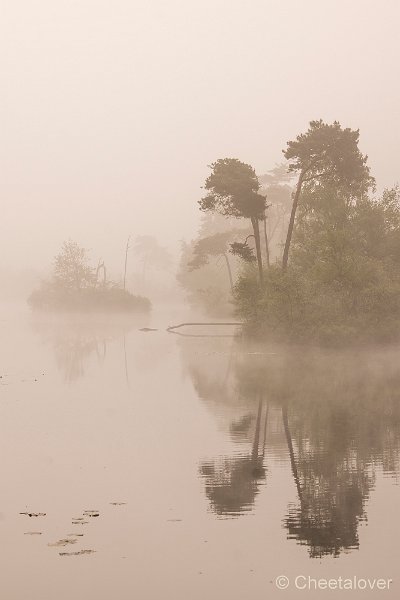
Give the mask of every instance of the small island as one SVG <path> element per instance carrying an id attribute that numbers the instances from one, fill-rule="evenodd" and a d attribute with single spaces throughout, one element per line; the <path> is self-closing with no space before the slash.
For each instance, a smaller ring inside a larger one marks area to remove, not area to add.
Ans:
<path id="1" fill-rule="evenodd" d="M 39 287 L 32 292 L 28 299 L 28 303 L 33 310 L 44 311 L 69 312 L 117 312 L 146 313 L 151 310 L 151 303 L 149 299 L 142 296 L 134 295 L 113 281 L 108 281 L 105 263 L 100 261 L 96 269 L 90 265 L 88 251 L 73 241 L 69 240 L 63 243 L 60 253 L 55 257 L 53 272 L 50 278 L 42 281 Z"/>

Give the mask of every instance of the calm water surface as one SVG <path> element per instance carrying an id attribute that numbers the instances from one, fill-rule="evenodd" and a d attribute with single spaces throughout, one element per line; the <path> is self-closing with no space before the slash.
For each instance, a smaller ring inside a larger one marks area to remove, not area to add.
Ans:
<path id="1" fill-rule="evenodd" d="M 3 310 L 0 319 L 0 462 L 2 489 L 0 508 L 1 564 L 0 597 L 6 600 L 109 600 L 166 600 L 324 597 L 344 594 L 359 598 L 399 597 L 398 554 L 400 488 L 398 484 L 400 436 L 400 347 L 355 352 L 309 351 L 249 344 L 225 327 L 178 330 L 197 337 L 168 334 L 165 326 L 182 320 L 180 313 L 154 314 L 150 320 L 34 319 L 27 313 Z M 394 579 L 390 591 L 300 591 L 292 588 L 296 575 L 324 578 L 353 577 Z M 292 581 L 287 591 L 276 590 L 275 578 L 284 574 Z M 150 332 L 138 331 L 143 326 L 158 328 Z M 82 550 L 95 551 L 81 555 L 69 555 Z"/>

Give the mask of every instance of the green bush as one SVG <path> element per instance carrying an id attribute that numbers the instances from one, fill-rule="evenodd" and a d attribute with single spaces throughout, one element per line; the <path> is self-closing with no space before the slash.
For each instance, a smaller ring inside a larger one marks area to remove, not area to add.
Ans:
<path id="1" fill-rule="evenodd" d="M 80 290 L 72 290 L 59 287 L 51 283 L 43 283 L 40 289 L 33 291 L 28 300 L 28 302 L 33 309 L 39 310 L 62 311 L 82 311 L 107 312 L 111 311 L 134 312 L 148 312 L 151 308 L 151 301 L 147 298 L 133 295 L 129 292 L 118 287 L 84 288 Z"/>
<path id="2" fill-rule="evenodd" d="M 336 191 L 324 189 L 306 199 L 298 217 L 290 264 L 285 271 L 278 264 L 265 271 L 265 284 L 261 289 L 254 268 L 248 266 L 242 273 L 235 288 L 236 314 L 246 321 L 248 329 L 252 334 L 263 335 L 275 339 L 315 342 L 329 345 L 358 342 L 386 342 L 400 339 L 400 190 L 396 188 L 385 192 L 380 200 L 363 199 L 356 203 L 347 202 Z"/>

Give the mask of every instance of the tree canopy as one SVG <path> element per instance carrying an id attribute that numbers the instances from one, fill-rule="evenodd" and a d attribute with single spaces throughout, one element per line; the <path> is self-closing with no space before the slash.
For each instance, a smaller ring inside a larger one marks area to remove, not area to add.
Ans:
<path id="1" fill-rule="evenodd" d="M 296 191 L 294 195 L 292 209 L 285 244 L 282 262 L 283 270 L 287 267 L 290 249 L 295 223 L 297 209 L 303 188 L 315 189 L 322 185 L 330 185 L 347 194 L 349 200 L 361 199 L 375 183 L 370 174 L 366 156 L 362 155 L 358 147 L 359 137 L 359 131 L 348 128 L 343 129 L 337 121 L 330 125 L 321 120 L 310 122 L 309 129 L 303 134 L 298 135 L 296 139 L 288 142 L 284 155 L 289 162 L 289 171 L 297 171 L 299 175 Z"/>
<path id="2" fill-rule="evenodd" d="M 89 263 L 89 251 L 82 247 L 76 242 L 69 240 L 63 243 L 61 251 L 56 256 L 54 260 L 54 277 L 59 286 L 69 289 L 74 289 L 79 290 L 93 285 L 95 281 L 95 272 Z"/>
<path id="3" fill-rule="evenodd" d="M 200 209 L 204 211 L 214 211 L 226 216 L 231 216 L 241 218 L 261 218 L 265 205 L 265 198 L 259 194 L 260 184 L 254 170 L 251 166 L 233 158 L 220 159 L 210 165 L 212 172 L 207 179 L 204 187 L 209 193 L 199 201 Z"/>
<path id="4" fill-rule="evenodd" d="M 303 183 L 310 181 L 320 181 L 334 183 L 336 187 L 343 187 L 355 197 L 370 189 L 374 182 L 367 164 L 367 157 L 362 154 L 358 148 L 359 138 L 359 130 L 343 129 L 337 120 L 332 124 L 327 124 L 320 120 L 310 122 L 309 128 L 305 133 L 298 135 L 296 139 L 287 143 L 287 149 L 283 151 L 285 157 L 289 162 L 289 171 L 300 172 L 303 176 Z"/>
<path id="5" fill-rule="evenodd" d="M 199 201 L 200 209 L 204 211 L 216 212 L 226 216 L 241 218 L 249 218 L 253 227 L 260 284 L 263 280 L 263 272 L 259 226 L 259 220 L 263 219 L 266 205 L 265 197 L 259 193 L 260 184 L 253 167 L 234 158 L 226 158 L 218 160 L 210 165 L 212 172 L 207 179 L 204 186 L 208 193 Z"/>
<path id="6" fill-rule="evenodd" d="M 232 251 L 232 248 L 242 244 L 239 242 L 233 240 L 239 236 L 240 237 L 246 236 L 247 230 L 239 229 L 231 229 L 223 232 L 219 232 L 209 236 L 201 238 L 195 243 L 193 251 L 193 257 L 188 264 L 190 269 L 195 269 L 208 264 L 210 255 L 216 257 L 226 255 L 229 251 L 233 254 L 239 254 Z"/>

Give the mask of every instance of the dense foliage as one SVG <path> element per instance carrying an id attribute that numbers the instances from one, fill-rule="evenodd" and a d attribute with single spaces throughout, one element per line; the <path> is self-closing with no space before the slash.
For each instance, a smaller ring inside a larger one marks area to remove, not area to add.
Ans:
<path id="1" fill-rule="evenodd" d="M 289 265 L 285 272 L 278 265 L 264 272 L 265 286 L 259 287 L 254 269 L 249 268 L 242 274 L 236 286 L 237 312 L 249 322 L 250 327 L 274 336 L 325 342 L 378 340 L 385 341 L 398 338 L 400 327 L 400 189 L 386 190 L 378 200 L 365 195 L 355 198 L 347 190 L 330 183 L 305 187 L 298 212 Z"/>
<path id="2" fill-rule="evenodd" d="M 374 186 L 374 180 L 370 175 L 369 167 L 367 165 L 367 157 L 362 155 L 358 147 L 359 137 L 359 130 L 343 129 L 337 121 L 330 125 L 321 120 L 310 122 L 309 129 L 303 134 L 298 135 L 296 139 L 288 142 L 284 155 L 289 162 L 289 171 L 298 173 L 298 180 L 293 200 L 291 212 L 282 259 L 282 266 L 285 270 L 287 267 L 295 223 L 296 214 L 303 190 L 319 190 L 321 185 L 330 187 L 345 194 L 350 199 L 359 199 Z"/>

